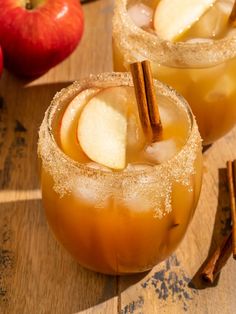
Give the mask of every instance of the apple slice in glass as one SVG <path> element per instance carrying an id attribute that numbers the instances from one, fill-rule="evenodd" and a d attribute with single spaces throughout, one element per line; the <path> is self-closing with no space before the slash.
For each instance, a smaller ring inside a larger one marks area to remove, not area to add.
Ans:
<path id="1" fill-rule="evenodd" d="M 158 36 L 159 36 L 163 39 L 173 41 L 178 40 L 194 23 L 198 21 L 203 14 L 214 4 L 216 0 L 161 0 L 157 6 L 154 14 L 154 18 L 153 22 L 154 24 L 154 28 Z"/>
<path id="2" fill-rule="evenodd" d="M 90 159 L 102 165 L 115 169 L 123 169 L 126 165 L 126 149 L 127 127 L 127 115 L 128 109 L 129 91 L 128 87 L 111 87 L 104 89 L 95 95 L 85 106 L 80 116 L 78 126 L 77 133 L 78 139 L 82 149 Z"/>
<path id="3" fill-rule="evenodd" d="M 91 88 L 84 90 L 77 95 L 70 103 L 66 109 L 61 120 L 60 135 L 61 148 L 67 155 L 73 159 L 81 162 L 85 162 L 89 160 L 87 156 L 86 156 L 81 148 L 79 143 L 77 139 L 77 130 L 78 120 L 82 110 L 89 100 L 99 92 L 100 88 Z"/>

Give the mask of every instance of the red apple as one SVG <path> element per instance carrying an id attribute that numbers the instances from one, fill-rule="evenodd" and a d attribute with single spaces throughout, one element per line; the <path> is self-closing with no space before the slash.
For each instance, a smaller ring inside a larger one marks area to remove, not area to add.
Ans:
<path id="1" fill-rule="evenodd" d="M 0 48 L 0 77 L 2 72 L 3 66 L 3 59 L 1 47 Z"/>
<path id="2" fill-rule="evenodd" d="M 4 55 L 4 66 L 19 76 L 30 77 L 38 77 L 46 72 L 51 68 L 59 63 L 72 53 L 80 41 L 83 31 L 83 14 L 79 0 L 4 0 L 0 0 L 0 43 L 2 47 Z"/>

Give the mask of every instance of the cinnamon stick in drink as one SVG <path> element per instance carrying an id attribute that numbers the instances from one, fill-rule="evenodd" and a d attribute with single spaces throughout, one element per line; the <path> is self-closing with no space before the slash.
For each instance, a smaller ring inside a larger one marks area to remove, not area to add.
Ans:
<path id="1" fill-rule="evenodd" d="M 131 63 L 130 68 L 133 80 L 136 98 L 140 120 L 143 128 L 143 131 L 149 139 L 152 135 L 152 133 L 150 121 L 148 108 L 146 95 L 144 78 L 142 66 L 140 62 Z"/>
<path id="2" fill-rule="evenodd" d="M 151 137 L 151 141 L 153 142 L 161 138 L 162 130 L 162 126 L 158 107 L 158 103 L 156 98 L 152 75 L 151 71 L 150 62 L 146 60 L 141 63 L 140 62 L 132 63 L 130 66 L 131 72 L 133 79 L 136 97 L 139 113 L 140 118 L 143 129 L 147 137 Z"/>
<path id="3" fill-rule="evenodd" d="M 148 107 L 150 121 L 153 134 L 153 141 L 158 140 L 161 138 L 162 130 L 162 126 L 160 118 L 160 115 L 158 107 L 157 97 L 156 97 L 154 85 L 153 80 L 150 63 L 150 62 L 146 60 L 142 62 L 142 67 L 144 76 L 145 88 L 146 95 Z"/>

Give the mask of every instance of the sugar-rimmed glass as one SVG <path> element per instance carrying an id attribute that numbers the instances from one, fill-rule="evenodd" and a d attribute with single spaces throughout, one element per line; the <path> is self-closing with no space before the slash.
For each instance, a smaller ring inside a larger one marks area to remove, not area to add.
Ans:
<path id="1" fill-rule="evenodd" d="M 93 270 L 109 274 L 125 274 L 146 271 L 164 259 L 174 251 L 184 236 L 197 204 L 200 191 L 202 171 L 201 140 L 195 120 L 185 100 L 171 89 L 156 80 L 155 85 L 158 95 L 173 103 L 186 113 L 189 123 L 189 136 L 184 146 L 173 158 L 161 164 L 154 165 L 146 170 L 139 170 L 107 171 L 102 168 L 92 168 L 88 165 L 76 162 L 63 153 L 58 144 L 58 128 L 63 112 L 70 101 L 81 91 L 87 88 L 94 87 L 105 88 L 109 86 L 132 86 L 132 81 L 129 73 L 107 73 L 96 76 L 92 76 L 87 80 L 76 82 L 56 95 L 47 111 L 39 132 L 39 144 L 38 148 L 39 156 L 42 162 L 42 171 L 41 175 L 43 203 L 48 221 L 56 237 L 81 265 Z"/>
<path id="2" fill-rule="evenodd" d="M 232 31 L 233 36 L 228 36 L 222 39 L 202 42 L 172 42 L 163 40 L 156 35 L 155 32 L 148 32 L 136 26 L 130 17 L 127 11 L 128 0 L 116 0 L 113 21 L 113 43 L 114 69 L 117 71 L 127 71 L 130 63 L 147 59 L 151 61 L 154 75 L 154 77 L 163 81 L 173 87 L 186 98 L 192 109 L 196 117 L 201 135 L 203 139 L 204 144 L 210 144 L 224 135 L 236 125 L 236 86 L 235 82 L 236 72 L 236 34 Z"/>

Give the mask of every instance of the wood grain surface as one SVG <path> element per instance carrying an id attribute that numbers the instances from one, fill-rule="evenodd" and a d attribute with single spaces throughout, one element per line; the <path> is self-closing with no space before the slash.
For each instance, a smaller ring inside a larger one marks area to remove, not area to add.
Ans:
<path id="1" fill-rule="evenodd" d="M 70 58 L 37 80 L 30 82 L 19 81 L 5 70 L 0 81 L 0 313 L 7 314 L 23 313 L 30 314 L 45 314 L 96 313 L 114 314 L 143 313 L 147 314 L 164 313 L 236 313 L 236 262 L 230 258 L 214 285 L 204 285 L 197 275 L 208 255 L 214 248 L 219 240 L 230 229 L 230 213 L 228 191 L 226 181 L 226 160 L 236 158 L 236 129 L 217 142 L 204 153 L 204 177 L 201 198 L 194 217 L 187 234 L 178 250 L 166 261 L 158 265 L 151 271 L 144 274 L 125 277 L 112 277 L 91 272 L 79 266 L 55 240 L 47 225 L 41 203 L 36 149 L 37 145 L 37 131 L 47 107 L 55 92 L 68 85 L 73 81 L 86 76 L 90 73 L 97 73 L 112 70 L 111 34 L 112 0 L 99 0 L 83 5 L 86 23 L 84 36 L 80 45 Z"/>

